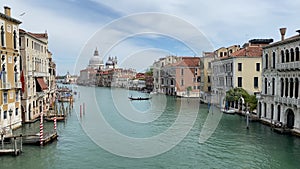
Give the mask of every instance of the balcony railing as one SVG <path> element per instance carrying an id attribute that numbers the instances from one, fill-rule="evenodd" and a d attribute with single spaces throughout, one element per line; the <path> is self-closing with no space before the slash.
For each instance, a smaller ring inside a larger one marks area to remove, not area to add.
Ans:
<path id="1" fill-rule="evenodd" d="M 22 83 L 20 82 L 15 82 L 15 88 L 22 88 Z"/>
<path id="2" fill-rule="evenodd" d="M 285 104 L 290 105 L 294 105 L 298 107 L 300 107 L 300 99 L 295 98 L 291 98 L 281 97 L 278 96 L 274 98 L 275 103 L 276 102 Z"/>
<path id="3" fill-rule="evenodd" d="M 281 63 L 278 63 L 276 66 L 276 68 L 279 70 L 293 70 L 300 69 L 300 61 L 298 61 L 296 62 Z"/>
<path id="4" fill-rule="evenodd" d="M 2 83 L 2 89 L 11 89 L 11 85 L 8 81 L 7 83 Z"/>

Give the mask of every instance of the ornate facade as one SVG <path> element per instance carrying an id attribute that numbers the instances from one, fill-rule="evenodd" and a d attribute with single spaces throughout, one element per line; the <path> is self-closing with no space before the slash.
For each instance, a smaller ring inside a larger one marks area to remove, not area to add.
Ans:
<path id="1" fill-rule="evenodd" d="M 300 95 L 299 91 L 300 71 L 300 58 L 299 54 L 300 42 L 300 35 L 298 35 L 285 39 L 284 38 L 286 28 L 281 29 L 282 40 L 264 47 L 263 54 L 263 66 L 262 89 L 261 95 L 259 96 L 258 109 L 259 115 L 262 120 L 268 123 L 278 123 L 287 128 L 291 129 L 296 132 L 300 133 Z"/>

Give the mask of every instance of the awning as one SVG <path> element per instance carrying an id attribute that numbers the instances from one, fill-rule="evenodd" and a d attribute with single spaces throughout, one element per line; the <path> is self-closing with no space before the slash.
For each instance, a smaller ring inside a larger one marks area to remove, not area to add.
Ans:
<path id="1" fill-rule="evenodd" d="M 48 87 L 46 83 L 44 82 L 43 78 L 39 77 L 41 78 L 37 78 L 37 81 L 40 86 L 42 90 L 44 90 L 48 89 Z"/>

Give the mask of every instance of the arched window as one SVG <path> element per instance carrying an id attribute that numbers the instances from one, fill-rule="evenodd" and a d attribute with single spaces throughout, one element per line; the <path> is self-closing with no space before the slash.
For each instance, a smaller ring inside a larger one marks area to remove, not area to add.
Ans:
<path id="1" fill-rule="evenodd" d="M 285 97 L 289 96 L 288 95 L 288 89 L 289 87 L 288 82 L 288 78 L 286 78 L 285 81 Z"/>
<path id="2" fill-rule="evenodd" d="M 267 107 L 267 105 L 268 104 L 264 103 L 264 117 L 266 117 Z"/>
<path id="3" fill-rule="evenodd" d="M 281 97 L 283 97 L 284 93 L 284 79 L 282 77 L 280 81 L 281 81 Z"/>
<path id="4" fill-rule="evenodd" d="M 267 94 L 267 90 L 268 84 L 267 78 L 265 78 L 264 88 L 265 94 Z"/>
<path id="5" fill-rule="evenodd" d="M 296 56 L 296 61 L 299 61 L 299 50 L 298 46 L 295 50 Z"/>
<path id="6" fill-rule="evenodd" d="M 290 98 L 294 97 L 293 96 L 294 90 L 294 85 L 293 78 L 290 78 Z"/>
<path id="7" fill-rule="evenodd" d="M 298 98 L 299 96 L 299 80 L 297 77 L 295 80 L 295 98 L 298 99 L 300 98 Z"/>
<path id="8" fill-rule="evenodd" d="M 273 78 L 272 81 L 272 95 L 275 95 L 275 78 Z"/>
<path id="9" fill-rule="evenodd" d="M 275 105 L 271 104 L 271 120 L 273 120 L 274 116 L 274 106 Z"/>
<path id="10" fill-rule="evenodd" d="M 272 68 L 275 68 L 276 60 L 276 54 L 277 53 L 273 52 L 272 64 Z"/>
<path id="11" fill-rule="evenodd" d="M 5 46 L 5 41 L 4 37 L 5 31 L 4 33 L 4 28 L 5 27 L 1 26 L 1 46 Z"/>
<path id="12" fill-rule="evenodd" d="M 295 61 L 294 54 L 294 50 L 292 49 L 290 50 L 291 58 L 291 62 L 294 62 Z"/>
<path id="13" fill-rule="evenodd" d="M 16 31 L 14 29 L 13 36 L 13 41 L 14 49 L 18 48 L 17 47 L 17 38 Z"/>
<path id="14" fill-rule="evenodd" d="M 279 112 L 281 112 L 281 108 L 279 104 L 277 107 L 277 121 L 280 122 L 280 117 L 281 113 Z"/>
<path id="15" fill-rule="evenodd" d="M 284 52 L 285 51 L 281 50 L 281 62 L 284 63 L 285 61 L 284 56 Z"/>
<path id="16" fill-rule="evenodd" d="M 268 69 L 268 54 L 265 54 L 265 69 Z"/>
<path id="17" fill-rule="evenodd" d="M 289 50 L 287 48 L 286 53 L 286 62 L 289 62 Z"/>

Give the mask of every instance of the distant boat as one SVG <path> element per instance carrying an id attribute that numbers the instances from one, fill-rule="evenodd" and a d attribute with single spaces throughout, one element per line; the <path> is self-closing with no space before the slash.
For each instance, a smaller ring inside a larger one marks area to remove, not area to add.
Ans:
<path id="1" fill-rule="evenodd" d="M 228 114 L 235 114 L 235 110 L 233 109 L 221 109 L 222 112 Z"/>
<path id="2" fill-rule="evenodd" d="M 73 97 L 72 94 L 68 93 L 61 93 L 58 98 L 58 101 L 61 102 L 72 102 L 73 101 Z"/>
<path id="3" fill-rule="evenodd" d="M 131 100 L 148 100 L 152 98 L 149 97 L 127 97 Z"/>

